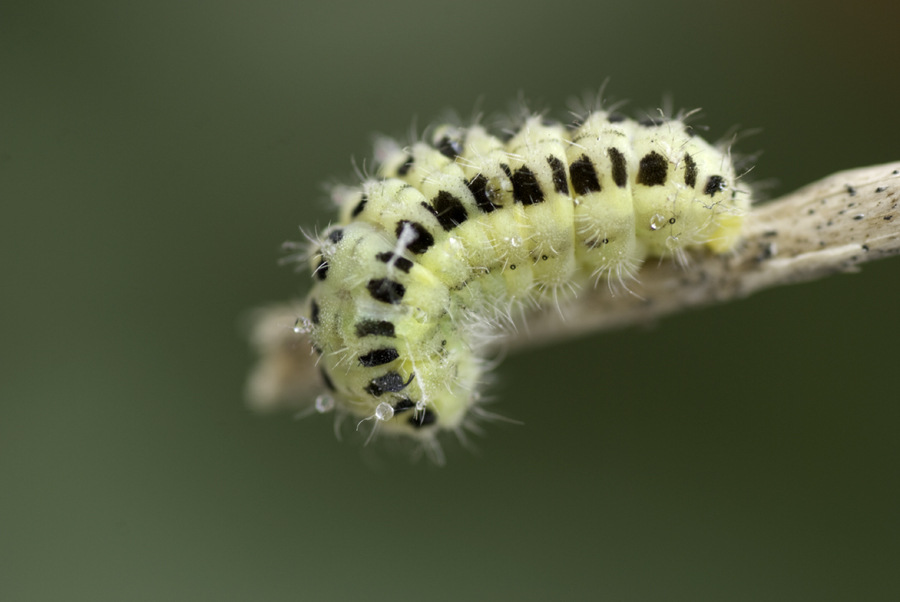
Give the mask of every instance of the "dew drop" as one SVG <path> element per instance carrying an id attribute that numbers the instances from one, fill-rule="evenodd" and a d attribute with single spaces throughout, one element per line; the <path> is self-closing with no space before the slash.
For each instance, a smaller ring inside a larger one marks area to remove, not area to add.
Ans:
<path id="1" fill-rule="evenodd" d="M 519 248 L 522 244 L 522 240 L 521 238 L 516 236 L 517 237 L 511 237 L 509 241 L 511 246 L 515 248 Z"/>
<path id="2" fill-rule="evenodd" d="M 329 412 L 334 409 L 335 403 L 334 398 L 329 395 L 323 395 L 318 396 L 315 400 L 315 408 L 317 412 L 321 413 L 325 413 Z"/>
<path id="3" fill-rule="evenodd" d="M 670 236 L 665 240 L 666 247 L 670 250 L 674 250 L 680 247 L 678 237 L 674 236 Z"/>
<path id="4" fill-rule="evenodd" d="M 294 332 L 298 334 L 303 334 L 308 333 L 312 331 L 312 324 L 310 320 L 304 317 L 298 317 L 293 327 Z"/>
<path id="5" fill-rule="evenodd" d="M 666 224 L 666 220 L 663 215 L 658 214 L 654 214 L 650 220 L 650 230 L 655 231 L 661 228 Z"/>
<path id="6" fill-rule="evenodd" d="M 375 416 L 377 420 L 384 421 L 390 420 L 394 414 L 394 409 L 389 403 L 385 402 L 381 402 L 376 408 L 375 412 Z"/>

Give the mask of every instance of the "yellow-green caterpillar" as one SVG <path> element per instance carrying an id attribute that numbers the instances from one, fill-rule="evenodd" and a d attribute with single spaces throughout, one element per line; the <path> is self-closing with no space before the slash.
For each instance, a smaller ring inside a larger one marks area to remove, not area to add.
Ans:
<path id="1" fill-rule="evenodd" d="M 484 342 L 523 307 L 552 307 L 571 297 L 577 288 L 597 286 L 601 281 L 625 285 L 647 257 L 673 257 L 684 262 L 686 250 L 704 248 L 713 253 L 727 252 L 738 243 L 751 194 L 736 186 L 736 174 L 728 149 L 706 143 L 678 118 L 635 121 L 604 110 L 594 110 L 567 127 L 531 114 L 506 141 L 480 127 L 436 126 L 425 140 L 402 149 L 398 144 L 381 144 L 378 176 L 335 193 L 341 217 L 322 234 L 310 256 L 314 285 L 297 328 L 309 331 L 327 395 L 316 402 L 320 412 L 333 408 L 383 431 L 417 438 L 429 449 L 439 449 L 434 440 L 439 432 L 465 429 L 478 408 L 485 372 Z"/>

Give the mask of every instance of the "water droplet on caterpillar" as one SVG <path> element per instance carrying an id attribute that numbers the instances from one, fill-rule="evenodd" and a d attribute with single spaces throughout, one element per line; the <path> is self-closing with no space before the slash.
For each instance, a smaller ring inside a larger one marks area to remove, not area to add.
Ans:
<path id="1" fill-rule="evenodd" d="M 666 224 L 666 220 L 663 215 L 658 214 L 654 214 L 650 220 L 650 230 L 655 231 L 661 228 Z"/>
<path id="2" fill-rule="evenodd" d="M 375 417 L 377 420 L 384 421 L 390 420 L 394 414 L 394 410 L 392 406 L 386 402 L 381 402 L 376 408 L 375 413 Z"/>
<path id="3" fill-rule="evenodd" d="M 293 329 L 295 333 L 300 334 L 304 334 L 309 333 L 313 330 L 313 326 L 311 321 L 304 317 L 298 317 L 294 324 Z"/>
<path id="4" fill-rule="evenodd" d="M 315 405 L 314 403 L 315 410 L 319 413 L 325 413 L 329 412 L 333 410 L 335 405 L 335 401 L 332 396 L 323 394 L 318 396 L 315 400 Z"/>

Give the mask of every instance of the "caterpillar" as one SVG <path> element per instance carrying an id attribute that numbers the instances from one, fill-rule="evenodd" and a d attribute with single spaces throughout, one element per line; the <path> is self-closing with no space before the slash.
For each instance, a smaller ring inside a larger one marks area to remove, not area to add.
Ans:
<path id="1" fill-rule="evenodd" d="M 372 420 L 369 438 L 378 430 L 417 439 L 427 451 L 440 458 L 438 434 L 476 428 L 475 419 L 485 414 L 480 397 L 489 369 L 484 346 L 503 324 L 512 324 L 526 308 L 553 311 L 586 287 L 608 286 L 611 293 L 628 287 L 647 258 L 673 259 L 686 265 L 688 252 L 728 253 L 738 244 L 751 193 L 739 186 L 729 147 L 707 143 L 679 116 L 634 120 L 614 111 L 594 108 L 567 125 L 530 113 L 507 135 L 494 135 L 481 125 L 439 125 L 408 147 L 384 140 L 376 148 L 377 173 L 357 186 L 336 188 L 333 195 L 339 209 L 339 220 L 315 238 L 308 259 L 314 285 L 294 329 L 309 334 L 325 393 L 311 409 L 353 416 L 359 425 Z"/>

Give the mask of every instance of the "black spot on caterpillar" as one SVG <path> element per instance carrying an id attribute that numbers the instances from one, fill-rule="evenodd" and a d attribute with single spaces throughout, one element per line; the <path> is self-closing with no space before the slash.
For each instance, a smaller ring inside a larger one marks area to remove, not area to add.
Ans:
<path id="1" fill-rule="evenodd" d="M 388 372 L 382 376 L 372 379 L 365 389 L 365 391 L 374 397 L 379 397 L 386 393 L 395 393 L 404 390 L 412 381 L 415 375 L 411 374 L 408 380 L 404 383 L 403 378 L 396 372 Z"/>
<path id="2" fill-rule="evenodd" d="M 392 338 L 396 336 L 394 326 L 391 322 L 380 320 L 362 320 L 355 325 L 356 335 L 361 338 L 367 336 L 384 336 Z"/>
<path id="3" fill-rule="evenodd" d="M 377 259 L 387 264 L 391 264 L 405 273 L 409 273 L 414 265 L 412 261 L 396 254 L 392 252 L 381 252 L 376 255 Z"/>
<path id="4" fill-rule="evenodd" d="M 601 192 L 601 187 L 596 170 L 590 158 L 583 154 L 580 158 L 571 164 L 570 169 L 574 191 L 578 195 L 585 195 L 591 192 Z"/>
<path id="5" fill-rule="evenodd" d="M 668 171 L 668 160 L 656 151 L 652 151 L 641 158 L 637 182 L 646 186 L 661 186 L 666 183 Z"/>
<path id="6" fill-rule="evenodd" d="M 394 347 L 373 350 L 363 355 L 359 356 L 359 365 L 365 367 L 373 367 L 383 365 L 391 362 L 399 358 L 399 353 Z"/>
<path id="7" fill-rule="evenodd" d="M 399 283 L 385 278 L 370 280 L 367 285 L 367 289 L 373 298 L 384 303 L 393 304 L 399 304 L 403 297 L 406 291 L 405 287 Z"/>
<path id="8" fill-rule="evenodd" d="M 395 235 L 399 238 L 405 228 L 409 228 L 413 233 L 413 238 L 405 248 L 415 254 L 421 254 L 425 252 L 434 245 L 434 237 L 425 226 L 419 223 L 406 220 L 400 220 L 397 224 L 395 230 Z"/>

